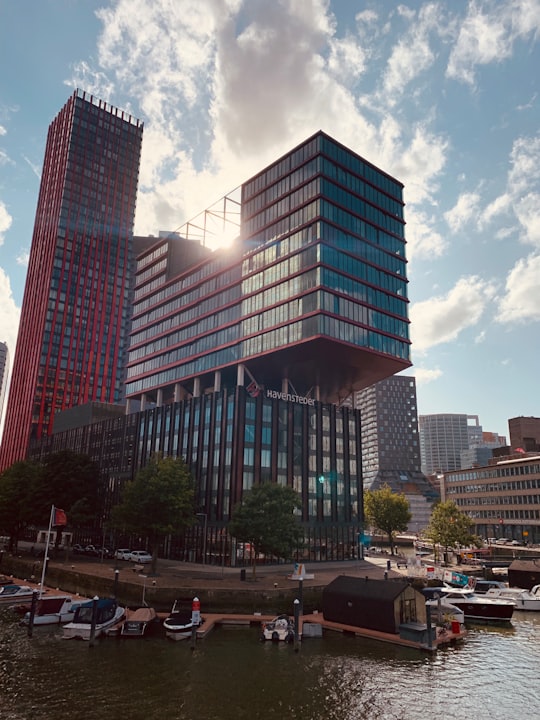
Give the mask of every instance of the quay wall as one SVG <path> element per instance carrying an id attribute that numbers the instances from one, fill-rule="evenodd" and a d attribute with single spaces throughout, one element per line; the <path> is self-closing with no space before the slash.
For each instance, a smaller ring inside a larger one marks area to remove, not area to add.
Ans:
<path id="1" fill-rule="evenodd" d="M 143 592 L 146 603 L 160 612 L 166 612 L 170 610 L 175 599 L 182 598 L 187 601 L 196 596 L 200 599 L 203 612 L 242 613 L 252 614 L 256 612 L 267 614 L 294 613 L 294 600 L 298 598 L 298 585 L 292 582 L 290 588 L 257 588 L 257 582 L 247 578 L 235 587 L 215 587 L 216 583 L 206 578 L 201 578 L 183 586 L 179 583 L 170 584 L 166 576 L 147 577 L 145 586 L 136 575 L 132 581 L 124 577 L 115 582 L 114 571 L 110 570 L 110 577 L 83 572 L 63 566 L 49 565 L 46 574 L 46 587 L 87 597 L 110 597 L 115 595 L 121 604 L 130 607 L 142 606 Z M 33 562 L 24 557 L 9 556 L 4 553 L 0 567 L 0 574 L 10 575 L 30 583 L 40 583 L 42 562 Z M 323 586 L 303 588 L 302 597 L 304 612 L 309 613 L 321 608 Z"/>

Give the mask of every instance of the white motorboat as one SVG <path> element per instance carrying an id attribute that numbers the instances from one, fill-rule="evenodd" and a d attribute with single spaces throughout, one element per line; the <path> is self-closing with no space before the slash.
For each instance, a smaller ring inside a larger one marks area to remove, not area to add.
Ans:
<path id="1" fill-rule="evenodd" d="M 199 623 L 193 623 L 193 611 L 191 605 L 188 606 L 183 600 L 176 600 L 173 605 L 171 612 L 168 617 L 164 620 L 163 624 L 165 631 L 166 637 L 176 641 L 190 638 L 194 630 L 201 625 L 203 621 L 202 617 Z"/>
<path id="2" fill-rule="evenodd" d="M 270 622 L 263 624 L 260 638 L 262 641 L 269 640 L 276 642 L 283 641 L 289 643 L 294 642 L 294 621 L 287 615 L 279 615 Z"/>
<path id="3" fill-rule="evenodd" d="M 55 595 L 39 597 L 36 605 L 33 622 L 34 625 L 42 625 L 59 624 L 71 622 L 74 618 L 76 609 L 81 605 L 81 601 L 73 602 L 72 597 L 65 595 Z M 22 623 L 29 625 L 31 612 L 28 610 L 22 619 Z"/>
<path id="4" fill-rule="evenodd" d="M 466 620 L 472 621 L 489 622 L 510 622 L 515 608 L 514 602 L 501 598 L 493 598 L 486 595 L 477 595 L 471 588 L 467 587 L 460 588 L 444 585 L 441 589 L 441 596 L 448 602 L 456 606 L 463 611 Z"/>
<path id="5" fill-rule="evenodd" d="M 117 623 L 124 615 L 125 609 L 118 605 L 116 600 L 111 598 L 101 598 L 96 601 L 92 600 L 81 604 L 76 610 L 73 621 L 65 625 L 63 631 L 65 638 L 77 638 L 85 640 L 89 640 L 91 636 L 93 615 L 94 611 L 94 602 L 96 602 L 96 609 L 94 635 L 96 638 L 105 633 L 108 628 Z"/>
<path id="6" fill-rule="evenodd" d="M 515 610 L 524 611 L 540 611 L 540 585 L 536 585 L 530 590 L 519 588 L 492 588 L 487 591 L 486 597 L 491 598 L 502 598 L 515 602 Z"/>
<path id="7" fill-rule="evenodd" d="M 29 586 L 14 584 L 8 584 L 0 586 L 0 607 L 11 606 L 15 607 L 16 606 L 28 603 L 32 598 L 35 589 Z"/>

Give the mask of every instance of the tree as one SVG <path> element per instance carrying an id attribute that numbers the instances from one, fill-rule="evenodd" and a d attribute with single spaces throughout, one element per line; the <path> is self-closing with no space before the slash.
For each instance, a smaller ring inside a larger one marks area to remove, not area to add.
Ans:
<path id="1" fill-rule="evenodd" d="M 452 548 L 459 544 L 465 546 L 473 544 L 477 545 L 477 537 L 471 533 L 471 529 L 474 523 L 469 516 L 459 510 L 455 503 L 450 501 L 436 503 L 431 516 L 429 525 L 424 532 L 424 536 L 431 540 L 434 545 L 441 545 L 445 550 L 445 559 L 447 556 L 448 548 Z"/>
<path id="2" fill-rule="evenodd" d="M 44 460 L 44 470 L 39 492 L 41 499 L 41 522 L 48 523 L 52 504 L 66 512 L 69 525 L 79 527 L 92 525 L 97 526 L 102 522 L 104 509 L 103 490 L 99 467 L 88 455 L 68 450 L 64 450 L 47 456 Z M 62 534 L 58 531 L 56 542 L 57 547 Z"/>
<path id="3" fill-rule="evenodd" d="M 394 493 L 386 483 L 379 490 L 366 491 L 364 497 L 364 510 L 365 518 L 372 527 L 388 535 L 391 551 L 394 555 L 394 541 L 396 533 L 405 531 L 412 516 L 409 509 L 409 503 L 403 494 Z"/>
<path id="4" fill-rule="evenodd" d="M 287 560 L 301 543 L 303 532 L 294 510 L 301 507 L 300 496 L 292 488 L 273 483 L 265 483 L 255 486 L 244 494 L 242 503 L 235 508 L 228 528 L 231 535 L 241 542 L 251 544 L 252 548 L 251 556 L 253 577 L 256 572 L 256 558 L 259 553 L 273 555 Z"/>
<path id="5" fill-rule="evenodd" d="M 40 464 L 30 461 L 19 461 L 7 468 L 0 476 L 0 526 L 10 537 L 10 551 L 16 552 L 21 533 L 39 518 L 41 508 L 38 501 L 36 506 L 37 493 L 42 477 L 43 469 Z"/>
<path id="6" fill-rule="evenodd" d="M 196 522 L 194 506 L 194 497 L 193 480 L 188 467 L 182 458 L 166 457 L 157 454 L 152 457 L 147 465 L 138 472 L 134 480 L 126 484 L 122 494 L 122 502 L 111 510 L 111 525 L 121 530 L 138 534 L 146 538 L 152 549 L 152 574 L 156 573 L 159 542 L 168 535 L 179 533 Z"/>

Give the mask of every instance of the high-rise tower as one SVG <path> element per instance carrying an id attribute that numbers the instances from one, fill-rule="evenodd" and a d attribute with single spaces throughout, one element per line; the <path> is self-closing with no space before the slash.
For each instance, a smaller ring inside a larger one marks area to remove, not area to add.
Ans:
<path id="1" fill-rule="evenodd" d="M 49 127 L 10 390 L 8 400 L 3 441 L 0 450 L 0 471 L 25 456 L 29 441 L 51 432 L 55 411 L 90 401 L 117 402 L 121 400 L 131 296 L 132 237 L 143 127 L 142 122 L 100 100 L 76 90 Z"/>

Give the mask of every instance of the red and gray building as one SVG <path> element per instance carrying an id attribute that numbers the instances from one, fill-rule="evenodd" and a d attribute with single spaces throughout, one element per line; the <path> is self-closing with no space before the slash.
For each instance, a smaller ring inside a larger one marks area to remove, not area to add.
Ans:
<path id="1" fill-rule="evenodd" d="M 143 128 L 142 122 L 100 100 L 76 90 L 49 127 L 28 268 L 0 455 L 0 470 L 25 457 L 31 440 L 37 440 L 52 433 L 55 412 L 91 401 L 118 404 L 123 398 L 133 274 L 133 229 Z"/>
<path id="2" fill-rule="evenodd" d="M 197 509 L 207 533 L 203 543 L 199 526 L 159 550 L 165 555 L 190 560 L 209 560 L 202 553 L 232 564 L 236 554 L 226 530 L 233 508 L 254 484 L 271 481 L 293 487 L 301 497 L 300 519 L 305 529 L 305 560 L 342 559 L 354 555 L 362 528 L 363 492 L 360 412 L 342 403 L 352 393 L 409 367 L 409 329 L 402 184 L 324 133 L 318 132 L 243 184 L 238 202 L 223 200 L 223 215 L 237 216 L 238 237 L 232 248 L 194 257 L 191 232 L 205 223 L 188 223 L 177 236 L 159 238 L 138 256 L 125 389 L 127 415 L 55 434 L 36 449 L 35 456 L 68 446 L 91 455 L 105 470 L 113 493 L 157 452 L 185 458 L 195 479 Z"/>

